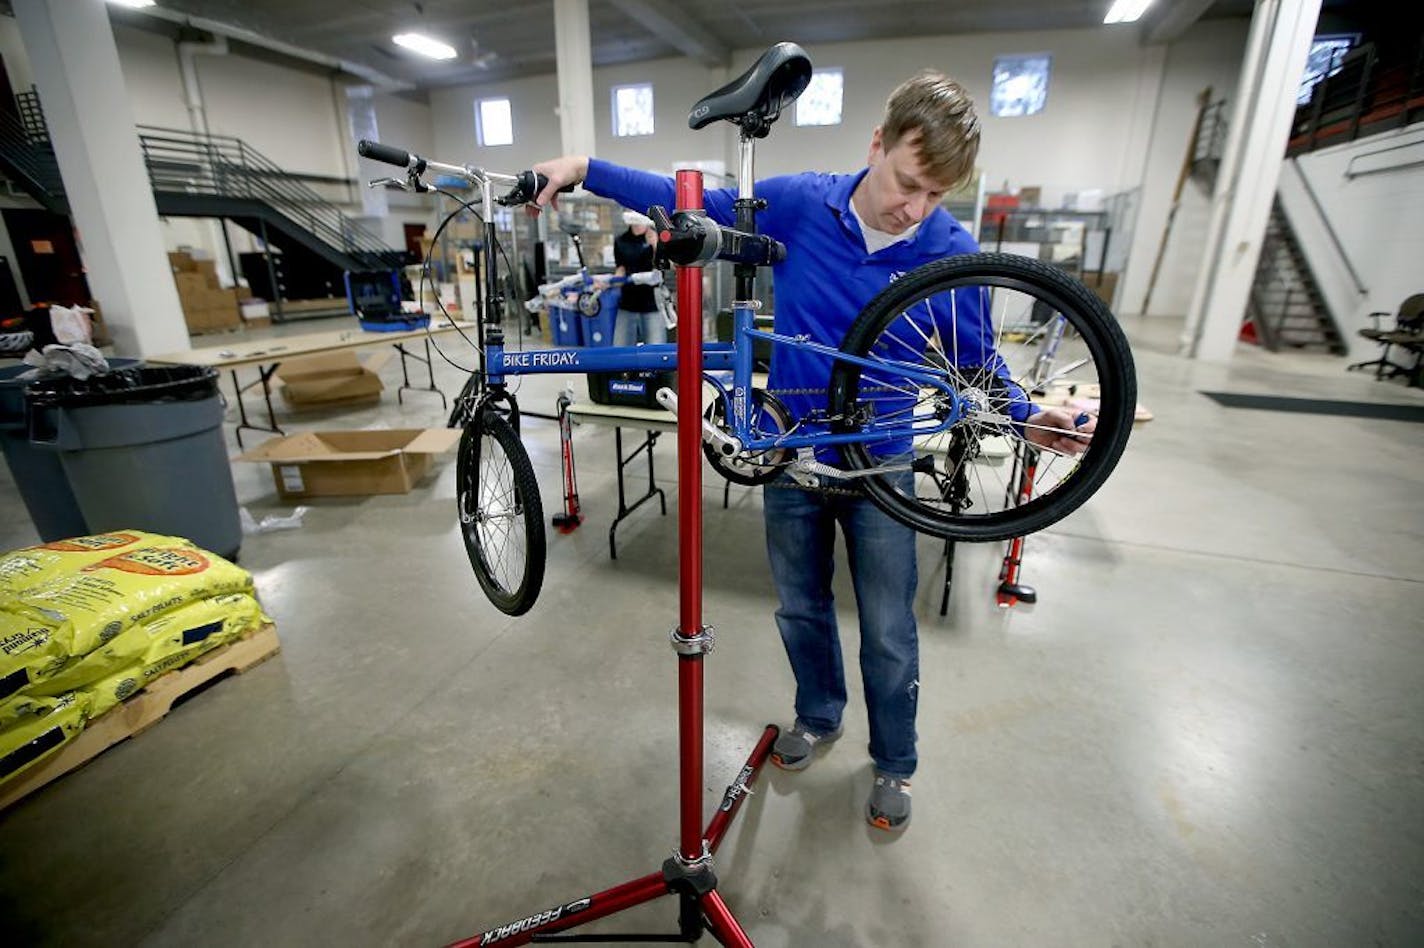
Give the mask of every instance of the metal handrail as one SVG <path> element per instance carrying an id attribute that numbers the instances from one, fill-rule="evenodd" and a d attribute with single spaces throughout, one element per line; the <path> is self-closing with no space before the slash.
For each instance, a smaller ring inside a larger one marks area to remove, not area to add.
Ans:
<path id="1" fill-rule="evenodd" d="M 1341 260 L 1349 273 L 1358 293 L 1363 295 L 1368 292 L 1350 259 L 1319 199 L 1303 170 L 1296 164 L 1296 173 L 1319 219 L 1323 223 L 1328 236 Z"/>
<path id="2" fill-rule="evenodd" d="M 157 191 L 259 201 L 311 233 L 315 239 L 367 263 L 387 265 L 402 252 L 391 249 L 332 202 L 235 136 L 207 134 L 156 126 L 137 126 L 142 154 L 152 187 Z M 58 201 L 63 199 L 64 189 L 37 92 L 33 91 L 16 96 L 20 117 L 0 116 L 0 142 L 11 165 L 30 180 L 30 185 Z"/>
<path id="3" fill-rule="evenodd" d="M 392 252 L 375 237 L 315 190 L 292 179 L 284 169 L 239 138 L 223 135 L 201 135 L 170 128 L 139 126 L 140 139 L 155 187 L 170 183 L 189 191 L 206 186 L 216 196 L 262 199 L 324 241 L 347 252 L 373 254 Z M 184 171 L 175 175 L 163 165 L 177 162 Z"/>
<path id="4" fill-rule="evenodd" d="M 1352 51 L 1335 73 L 1322 78 L 1314 85 L 1309 102 L 1298 107 L 1292 124 L 1290 149 L 1292 153 L 1312 150 L 1321 138 L 1332 144 L 1359 138 L 1361 125 L 1367 116 L 1373 116 L 1372 125 L 1397 116 L 1397 127 L 1419 120 L 1422 110 L 1416 105 L 1411 105 L 1424 90 L 1424 36 L 1420 36 L 1411 62 L 1403 58 L 1381 58 L 1374 43 L 1366 43 Z"/>
<path id="5" fill-rule="evenodd" d="M 9 164 L 29 179 L 31 185 L 41 190 L 49 197 L 59 199 L 63 194 L 62 178 L 52 150 L 35 144 L 19 119 L 10 114 L 0 114 L 0 147 L 3 151 Z"/>

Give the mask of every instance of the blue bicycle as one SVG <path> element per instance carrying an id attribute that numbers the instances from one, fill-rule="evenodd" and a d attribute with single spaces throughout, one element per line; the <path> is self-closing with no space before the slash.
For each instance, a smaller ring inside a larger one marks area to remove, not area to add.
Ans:
<path id="1" fill-rule="evenodd" d="M 870 301 L 839 345 L 754 328 L 753 278 L 757 267 L 775 266 L 787 253 L 780 243 L 755 231 L 754 144 L 809 82 L 811 64 L 799 47 L 782 43 L 769 50 L 747 73 L 697 103 L 689 121 L 694 129 L 722 119 L 740 127 L 736 227 L 721 226 L 699 212 L 647 208 L 659 234 L 660 262 L 699 267 L 718 260 L 734 263 L 736 294 L 731 341 L 705 344 L 701 370 L 713 396 L 701 419 L 706 458 L 722 476 L 742 484 L 782 483 L 814 489 L 863 491 L 888 514 L 921 532 L 953 540 L 997 541 L 1038 531 L 1075 511 L 1103 484 L 1125 449 L 1136 403 L 1133 361 L 1124 334 L 1102 301 L 1060 269 L 1025 257 L 987 252 L 954 256 L 911 270 Z M 532 464 L 519 438 L 519 411 L 506 380 L 524 374 L 664 371 L 678 369 L 675 345 L 570 349 L 523 349 L 508 345 L 503 327 L 493 209 L 530 203 L 548 183 L 532 171 L 514 175 L 429 160 L 386 145 L 362 141 L 360 154 L 405 168 L 405 187 L 426 191 L 425 172 L 462 177 L 479 191 L 468 203 L 484 220 L 482 317 L 474 344 L 480 359 L 456 405 L 464 426 L 457 463 L 458 512 L 472 569 L 491 602 L 504 613 L 520 615 L 534 604 L 543 582 L 546 552 L 542 505 Z M 825 359 L 828 385 L 812 389 L 764 390 L 753 384 L 753 342 L 771 344 L 774 381 L 776 353 L 791 346 Z M 1042 405 L 1069 409 L 1073 422 L 1048 427 L 1033 421 Z M 1028 440 L 1034 429 L 1076 442 L 1072 451 L 1055 451 Z M 1032 483 L 1024 490 L 1015 458 L 1037 451 Z M 837 447 L 843 463 L 818 461 L 816 450 Z M 675 394 L 664 388 L 659 400 L 676 412 Z"/>

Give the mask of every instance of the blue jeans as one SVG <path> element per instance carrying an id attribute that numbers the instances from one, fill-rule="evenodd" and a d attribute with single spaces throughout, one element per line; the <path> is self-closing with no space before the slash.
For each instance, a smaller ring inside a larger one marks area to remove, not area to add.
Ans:
<path id="1" fill-rule="evenodd" d="M 666 343 L 668 338 L 666 322 L 662 312 L 657 310 L 644 313 L 635 312 L 619 309 L 616 316 L 614 331 L 613 346 L 631 346 L 641 341 L 646 344 L 657 344 Z"/>
<path id="2" fill-rule="evenodd" d="M 879 772 L 908 779 L 917 765 L 915 723 L 919 685 L 918 637 L 913 607 L 917 584 L 916 538 L 913 530 L 889 517 L 866 497 L 823 494 L 787 487 L 785 478 L 764 489 L 764 512 L 769 560 L 780 604 L 775 617 L 796 681 L 795 714 L 802 727 L 822 735 L 839 728 L 848 696 L 831 584 L 834 561 L 835 529 L 838 522 L 845 537 L 861 632 L 860 664 L 870 731 L 869 752 Z"/>

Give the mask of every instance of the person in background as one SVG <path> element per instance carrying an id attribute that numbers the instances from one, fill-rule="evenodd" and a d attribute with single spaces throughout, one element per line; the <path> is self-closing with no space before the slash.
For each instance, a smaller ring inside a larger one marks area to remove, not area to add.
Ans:
<path id="1" fill-rule="evenodd" d="M 622 286 L 619 306 L 614 329 L 613 346 L 631 346 L 638 343 L 655 344 L 667 342 L 667 329 L 664 316 L 656 300 L 653 286 L 626 283 Z M 654 267 L 654 234 L 651 220 L 641 213 L 629 210 L 622 216 L 628 228 L 615 239 L 614 249 L 615 275 L 623 276 L 652 271 Z"/>
<path id="2" fill-rule="evenodd" d="M 913 610 L 917 584 L 916 535 L 860 493 L 843 489 L 802 491 L 783 478 L 764 489 L 767 552 L 780 605 L 774 616 L 796 681 L 795 721 L 775 741 L 771 761 L 785 770 L 801 771 L 811 764 L 817 749 L 842 735 L 847 686 L 831 584 L 837 524 L 844 537 L 861 627 L 859 661 L 868 717 L 873 775 L 864 813 L 871 826 L 894 832 L 905 830 L 911 818 L 910 780 L 917 766 L 915 725 L 920 684 L 917 626 Z M 981 127 L 970 97 L 959 82 L 928 69 L 901 84 L 891 93 L 882 123 L 872 132 L 866 167 L 855 174 L 802 173 L 757 181 L 756 194 L 768 204 L 757 216 L 758 229 L 787 245 L 786 260 L 774 267 L 776 331 L 837 348 L 864 305 L 894 279 L 927 262 L 979 250 L 975 239 L 940 205 L 941 199 L 974 171 Z M 582 156 L 565 156 L 533 166 L 550 180 L 536 202 L 544 207 L 564 185 L 575 183 L 629 207 L 674 206 L 673 180 Z M 794 418 L 825 402 L 831 362 L 803 351 L 776 347 L 767 389 L 778 391 Z M 1082 453 L 1095 423 L 1092 419 L 1079 426 L 1067 411 L 1034 407 L 1020 389 L 1004 380 L 1017 393 L 1010 414 L 1035 444 L 1068 453 Z M 704 192 L 705 211 L 719 224 L 732 225 L 735 190 L 715 189 Z M 978 312 L 979 325 L 956 327 L 972 338 L 994 338 L 985 313 Z M 829 448 L 821 461 L 837 464 L 838 453 Z M 994 372 L 1006 373 L 1001 359 L 991 353 Z"/>

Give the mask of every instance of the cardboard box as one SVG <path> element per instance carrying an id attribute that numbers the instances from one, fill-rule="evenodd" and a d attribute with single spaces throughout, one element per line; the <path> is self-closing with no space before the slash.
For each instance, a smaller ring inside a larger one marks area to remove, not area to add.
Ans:
<path id="1" fill-rule="evenodd" d="M 191 271 L 181 271 L 174 274 L 174 281 L 181 300 L 197 299 L 208 292 L 209 288 L 206 279 L 202 274 Z"/>
<path id="2" fill-rule="evenodd" d="M 190 333 L 195 334 L 233 330 L 242 324 L 235 305 L 231 306 L 191 308 L 185 306 L 184 311 L 185 322 Z"/>
<path id="3" fill-rule="evenodd" d="M 278 494 L 286 500 L 323 496 L 355 496 L 408 493 L 431 468 L 434 458 L 456 446 L 462 433 L 457 429 L 431 429 L 307 432 L 271 439 L 236 460 L 270 463 Z"/>
<path id="4" fill-rule="evenodd" d="M 1119 276 L 1116 272 L 1104 272 L 1100 274 L 1096 271 L 1089 271 L 1083 275 L 1083 283 L 1090 289 L 1108 306 L 1112 307 Z"/>
<path id="5" fill-rule="evenodd" d="M 285 402 L 293 408 L 323 408 L 375 402 L 379 400 L 383 385 L 377 371 L 392 355 L 387 348 L 369 354 L 363 363 L 352 350 L 344 350 L 292 359 L 281 363 L 272 377 L 272 387 L 279 389 Z"/>

